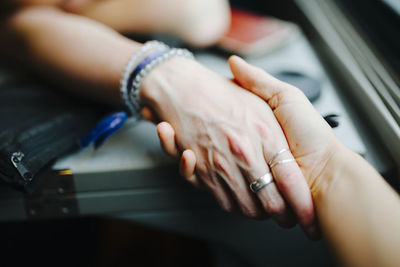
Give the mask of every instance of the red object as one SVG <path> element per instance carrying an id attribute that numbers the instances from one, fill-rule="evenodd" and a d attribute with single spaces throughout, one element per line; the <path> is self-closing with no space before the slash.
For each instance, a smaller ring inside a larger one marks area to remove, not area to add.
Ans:
<path id="1" fill-rule="evenodd" d="M 222 39 L 219 44 L 220 47 L 226 50 L 243 55 L 248 56 L 270 52 L 278 47 L 282 46 L 295 32 L 296 27 L 293 24 L 269 17 L 257 15 L 252 13 L 236 9 L 231 9 L 231 25 L 229 31 Z"/>

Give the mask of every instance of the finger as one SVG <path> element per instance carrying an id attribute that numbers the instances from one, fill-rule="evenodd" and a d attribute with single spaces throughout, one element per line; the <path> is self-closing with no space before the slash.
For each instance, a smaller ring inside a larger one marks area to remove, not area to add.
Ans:
<path id="1" fill-rule="evenodd" d="M 269 168 L 264 159 L 261 146 L 254 151 L 254 154 L 247 149 L 252 147 L 250 142 L 244 138 L 239 138 L 231 133 L 228 137 L 229 146 L 233 155 L 235 156 L 239 163 L 238 165 L 243 175 L 247 180 L 249 184 L 255 181 L 268 172 L 269 172 Z M 249 188 L 248 191 L 258 198 L 264 210 L 271 215 L 271 217 L 281 225 L 285 227 L 293 224 L 293 220 L 290 215 L 285 201 L 274 182 L 272 182 L 254 194 Z"/>
<path id="2" fill-rule="evenodd" d="M 189 150 L 185 150 L 182 154 L 182 155 L 179 166 L 179 171 L 182 176 L 190 183 L 197 188 L 202 189 L 204 189 L 204 185 L 202 184 L 200 178 L 199 180 L 195 174 L 196 158 L 196 157 L 193 151 Z"/>
<path id="3" fill-rule="evenodd" d="M 235 200 L 242 213 L 249 218 L 260 219 L 265 217 L 265 214 L 256 197 L 250 192 L 249 187 L 242 175 L 239 169 L 234 161 L 230 161 L 225 157 L 217 153 L 213 155 L 213 168 L 214 170 L 229 189 L 231 194 Z"/>
<path id="4" fill-rule="evenodd" d="M 193 151 L 189 150 L 185 150 L 182 154 L 179 170 L 181 175 L 186 178 L 190 177 L 190 176 L 194 175 L 195 168 L 196 164 L 196 157 Z"/>
<path id="5" fill-rule="evenodd" d="M 171 125 L 166 122 L 162 122 L 157 125 L 157 132 L 160 139 L 160 142 L 162 147 L 167 154 L 173 157 L 179 157 L 180 153 L 175 140 L 175 132 Z"/>
<path id="6" fill-rule="evenodd" d="M 328 124 L 322 118 L 302 91 L 295 87 L 279 80 L 267 73 L 263 70 L 247 63 L 242 59 L 236 56 L 230 56 L 229 63 L 230 67 L 236 81 L 239 85 L 257 95 L 266 101 L 273 111 L 282 104 L 285 103 L 293 107 L 294 105 L 296 110 L 301 110 L 303 116 L 299 116 L 298 122 L 307 126 L 302 128 L 311 128 L 317 131 L 321 130 L 319 125 L 322 124 L 328 129 Z M 287 120 L 287 114 L 283 113 L 274 113 L 280 122 Z M 320 124 L 316 123 L 320 120 Z"/>
<path id="7" fill-rule="evenodd" d="M 271 170 L 275 178 L 276 184 L 295 214 L 300 224 L 308 236 L 312 239 L 318 239 L 318 237 L 315 222 L 315 215 L 312 197 L 307 183 L 299 167 L 289 149 L 276 152 L 275 153 L 267 152 L 265 156 L 271 167 Z"/>
<path id="8" fill-rule="evenodd" d="M 142 114 L 143 118 L 154 123 L 155 124 L 156 124 L 160 121 L 154 113 L 150 108 L 145 106 L 146 107 L 143 107 L 141 111 L 141 116 Z"/>
<path id="9" fill-rule="evenodd" d="M 291 88 L 291 86 L 275 78 L 261 69 L 257 67 L 251 65 L 246 62 L 238 56 L 231 56 L 228 61 L 231 70 L 238 84 L 244 88 L 254 93 L 266 101 L 270 101 L 274 96 L 278 95 L 281 91 L 287 90 Z M 274 102 L 271 106 L 272 110 L 279 104 Z"/>
<path id="10" fill-rule="evenodd" d="M 221 208 L 226 212 L 233 212 L 236 207 L 236 203 L 232 197 L 228 188 L 215 173 L 210 173 L 207 167 L 203 165 L 199 164 L 196 167 L 196 172 L 207 189 L 211 192 Z"/>

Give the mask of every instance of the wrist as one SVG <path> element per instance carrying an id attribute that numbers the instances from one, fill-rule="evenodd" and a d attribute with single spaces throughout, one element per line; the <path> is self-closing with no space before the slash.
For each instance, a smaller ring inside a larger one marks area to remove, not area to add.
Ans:
<path id="1" fill-rule="evenodd" d="M 156 67 L 143 79 L 140 92 L 140 98 L 143 104 L 147 105 L 153 108 L 157 113 L 162 114 L 167 110 L 171 113 L 172 103 L 179 103 L 184 97 L 185 99 L 184 93 L 191 91 L 191 88 L 187 88 L 186 84 L 185 84 L 188 77 L 193 77 L 193 73 L 197 73 L 196 68 L 199 64 L 194 60 L 183 57 L 175 56 Z"/>
<path id="2" fill-rule="evenodd" d="M 140 50 L 132 55 L 123 73 L 120 84 L 120 91 L 122 100 L 125 102 L 125 106 L 128 112 L 137 120 L 141 117 L 140 113 L 143 106 L 150 103 L 158 103 L 157 99 L 165 99 L 160 93 L 164 92 L 160 89 L 170 88 L 171 87 L 163 74 L 172 74 L 170 64 L 165 64 L 177 57 L 181 57 L 189 59 L 193 59 L 194 58 L 192 53 L 185 49 L 171 48 L 161 42 L 155 41 L 149 41 L 144 44 Z M 164 64 L 168 66 L 162 71 L 153 70 Z M 150 80 L 150 85 L 143 85 L 143 80 Z M 163 83 L 159 81 L 163 79 Z M 142 87 L 146 88 L 142 91 Z"/>
<path id="3" fill-rule="evenodd" d="M 318 206 L 331 196 L 337 194 L 337 189 L 343 181 L 349 182 L 349 179 L 358 178 L 351 175 L 353 166 L 356 165 L 357 161 L 362 160 L 361 156 L 350 150 L 338 141 L 333 147 L 329 158 L 326 162 L 326 164 L 321 173 L 312 191 L 313 197 L 316 204 Z"/>

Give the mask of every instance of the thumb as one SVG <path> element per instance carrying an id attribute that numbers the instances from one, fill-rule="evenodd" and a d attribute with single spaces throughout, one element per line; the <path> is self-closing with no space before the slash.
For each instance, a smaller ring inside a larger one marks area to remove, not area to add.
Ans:
<path id="1" fill-rule="evenodd" d="M 228 61 L 231 70 L 237 83 L 242 87 L 248 90 L 257 95 L 266 101 L 269 101 L 271 98 L 284 90 L 288 89 L 289 85 L 275 78 L 261 69 L 257 67 L 251 65 L 246 62 L 241 58 L 237 56 L 231 56 Z"/>

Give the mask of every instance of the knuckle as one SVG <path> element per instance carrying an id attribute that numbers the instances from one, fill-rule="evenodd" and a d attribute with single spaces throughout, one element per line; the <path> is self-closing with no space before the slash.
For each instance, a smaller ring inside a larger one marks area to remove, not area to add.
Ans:
<path id="1" fill-rule="evenodd" d="M 261 219 L 261 213 L 257 210 L 259 209 L 244 209 L 243 212 L 244 215 L 249 218 L 254 219 Z"/>
<path id="2" fill-rule="evenodd" d="M 235 157 L 236 157 L 246 164 L 249 164 L 249 160 L 246 151 L 246 146 L 242 144 L 246 143 L 244 139 L 238 140 L 240 139 L 231 134 L 227 134 L 230 150 Z"/>
<path id="3" fill-rule="evenodd" d="M 260 122 L 255 124 L 256 129 L 263 141 L 268 141 L 271 136 L 271 131 L 268 126 L 265 125 L 265 123 L 262 123 Z"/>

